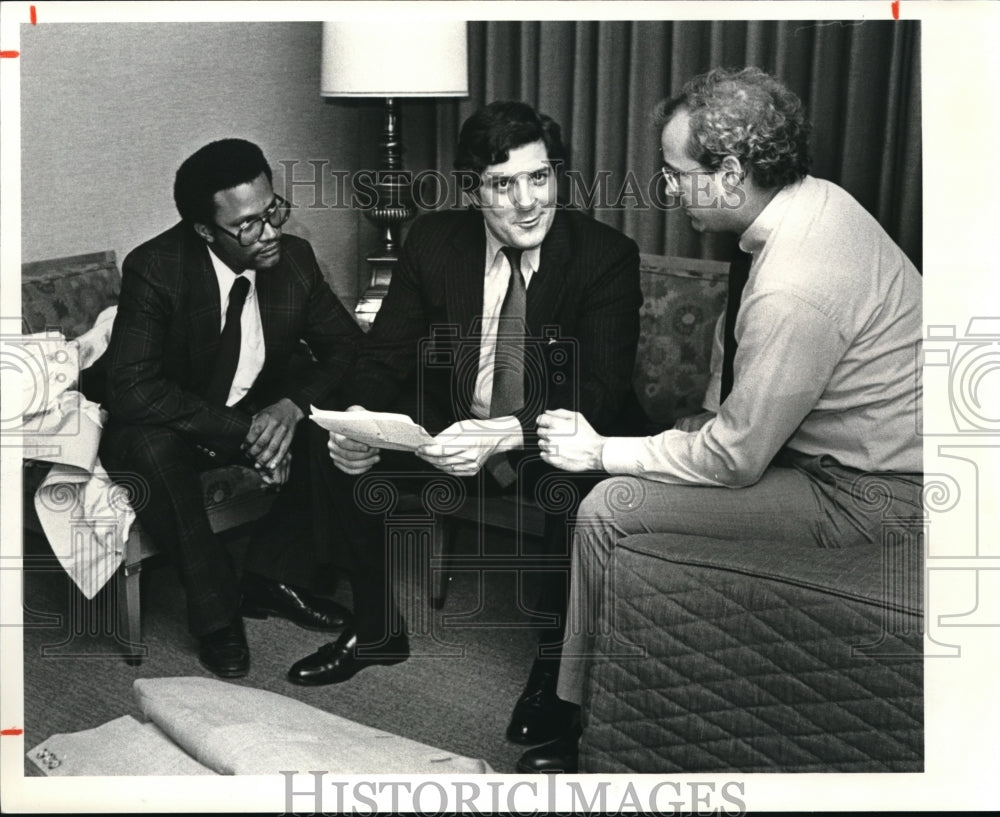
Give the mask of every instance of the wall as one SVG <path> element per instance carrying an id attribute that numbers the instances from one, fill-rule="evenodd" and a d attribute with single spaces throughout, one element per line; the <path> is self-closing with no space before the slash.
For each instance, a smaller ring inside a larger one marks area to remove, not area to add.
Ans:
<path id="1" fill-rule="evenodd" d="M 325 100 L 319 96 L 320 23 L 262 23 L 55 24 L 21 27 L 22 177 L 22 261 L 28 261 L 114 248 L 120 262 L 130 249 L 174 224 L 178 218 L 172 199 L 173 176 L 180 163 L 197 148 L 219 137 L 241 136 L 259 144 L 274 169 L 276 192 L 283 193 L 285 176 L 281 161 L 296 161 L 295 178 L 312 178 L 311 160 L 326 161 L 325 170 L 356 168 L 359 109 Z M 354 210 L 323 207 L 336 197 L 327 189 L 317 208 L 298 208 L 287 230 L 311 241 L 324 273 L 337 294 L 351 307 L 358 297 L 358 233 L 366 242 L 375 232 Z M 296 197 L 305 206 L 313 202 L 313 191 L 299 186 Z"/>

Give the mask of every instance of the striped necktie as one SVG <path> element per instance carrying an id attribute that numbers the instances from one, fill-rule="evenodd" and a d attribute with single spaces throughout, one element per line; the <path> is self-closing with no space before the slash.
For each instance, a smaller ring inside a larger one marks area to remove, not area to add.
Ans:
<path id="1" fill-rule="evenodd" d="M 490 418 L 511 416 L 524 406 L 524 353 L 526 326 L 526 287 L 521 265 L 522 250 L 505 246 L 501 250 L 510 265 L 510 277 L 507 290 L 499 316 L 493 370 L 493 380 L 490 413 Z M 505 452 L 492 456 L 484 466 L 504 489 L 515 483 L 516 475 Z"/>
<path id="2" fill-rule="evenodd" d="M 507 290 L 499 315 L 493 372 L 493 385 L 490 410 L 490 417 L 510 416 L 524 406 L 524 358 L 526 303 L 526 289 L 524 277 L 520 265 L 522 250 L 504 246 L 501 250 L 510 265 L 510 277 Z"/>

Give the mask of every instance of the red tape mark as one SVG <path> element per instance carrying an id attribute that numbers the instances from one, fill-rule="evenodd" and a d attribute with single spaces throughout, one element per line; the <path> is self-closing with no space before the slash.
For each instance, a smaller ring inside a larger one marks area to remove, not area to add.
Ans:
<path id="1" fill-rule="evenodd" d="M 900 0 L 894 0 L 891 4 L 893 19 L 898 21 L 899 17 L 899 12 Z"/>
<path id="2" fill-rule="evenodd" d="M 33 4 L 30 7 L 30 21 L 32 25 L 37 25 L 37 17 L 36 8 Z"/>
<path id="3" fill-rule="evenodd" d="M 0 58 L 15 58 L 19 57 L 19 52 L 15 50 L 8 50 L 6 51 L 0 51 Z"/>
<path id="4" fill-rule="evenodd" d="M 23 729 L 17 728 L 6 729 L 0 730 L 0 735 L 7 736 L 17 736 L 23 734 Z"/>

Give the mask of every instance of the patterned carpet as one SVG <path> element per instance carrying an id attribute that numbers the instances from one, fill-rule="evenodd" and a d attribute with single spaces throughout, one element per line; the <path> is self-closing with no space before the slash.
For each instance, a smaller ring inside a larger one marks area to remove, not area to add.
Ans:
<path id="1" fill-rule="evenodd" d="M 444 610 L 433 612 L 423 600 L 411 599 L 410 588 L 400 588 L 402 602 L 411 601 L 413 610 L 427 611 L 423 624 L 415 614 L 418 632 L 411 635 L 412 658 L 398 666 L 369 668 L 345 684 L 316 688 L 297 687 L 284 678 L 289 666 L 327 640 L 324 635 L 307 632 L 281 619 L 246 620 L 251 656 L 251 671 L 237 682 L 289 696 L 345 718 L 467 756 L 485 759 L 497 773 L 511 773 L 524 747 L 505 742 L 504 733 L 513 705 L 528 675 L 534 647 L 534 635 L 516 601 L 517 576 L 510 572 L 488 571 L 479 576 L 471 572 L 455 573 Z M 88 603 L 56 564 L 46 544 L 29 536 L 25 544 L 31 567 L 25 574 L 24 686 L 25 746 L 31 748 L 55 733 L 85 730 L 126 714 L 141 718 L 130 691 L 135 678 L 175 676 L 212 676 L 198 663 L 196 642 L 185 630 L 182 592 L 171 565 L 153 560 L 143 572 L 143 634 L 150 653 L 140 667 L 128 667 L 120 656 L 109 621 L 114 620 L 111 594 L 104 591 Z M 491 553 L 514 547 L 510 537 L 496 532 L 485 544 Z M 471 527 L 459 531 L 459 548 L 471 547 L 477 532 Z M 332 595 L 349 606 L 349 587 L 342 580 Z M 26 762 L 26 775 L 38 772 Z"/>

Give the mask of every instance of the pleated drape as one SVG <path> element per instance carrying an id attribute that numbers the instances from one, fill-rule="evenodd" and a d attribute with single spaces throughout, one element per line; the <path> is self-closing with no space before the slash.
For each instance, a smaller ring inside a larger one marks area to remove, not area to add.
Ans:
<path id="1" fill-rule="evenodd" d="M 855 196 L 880 222 L 919 268 L 922 257 L 921 115 L 920 111 L 919 21 L 810 22 L 806 21 L 609 21 L 557 22 L 474 22 L 469 24 L 470 96 L 462 100 L 418 104 L 418 129 L 406 133 L 411 152 L 424 166 L 450 170 L 460 123 L 480 105 L 498 99 L 523 99 L 560 122 L 570 153 L 564 196 L 636 239 L 643 252 L 724 258 L 733 250 L 733 237 L 695 234 L 682 212 L 668 206 L 659 177 L 658 138 L 649 117 L 657 101 L 678 92 L 686 80 L 713 67 L 757 66 L 781 78 L 802 98 L 812 124 L 813 174 L 837 182 Z"/>

